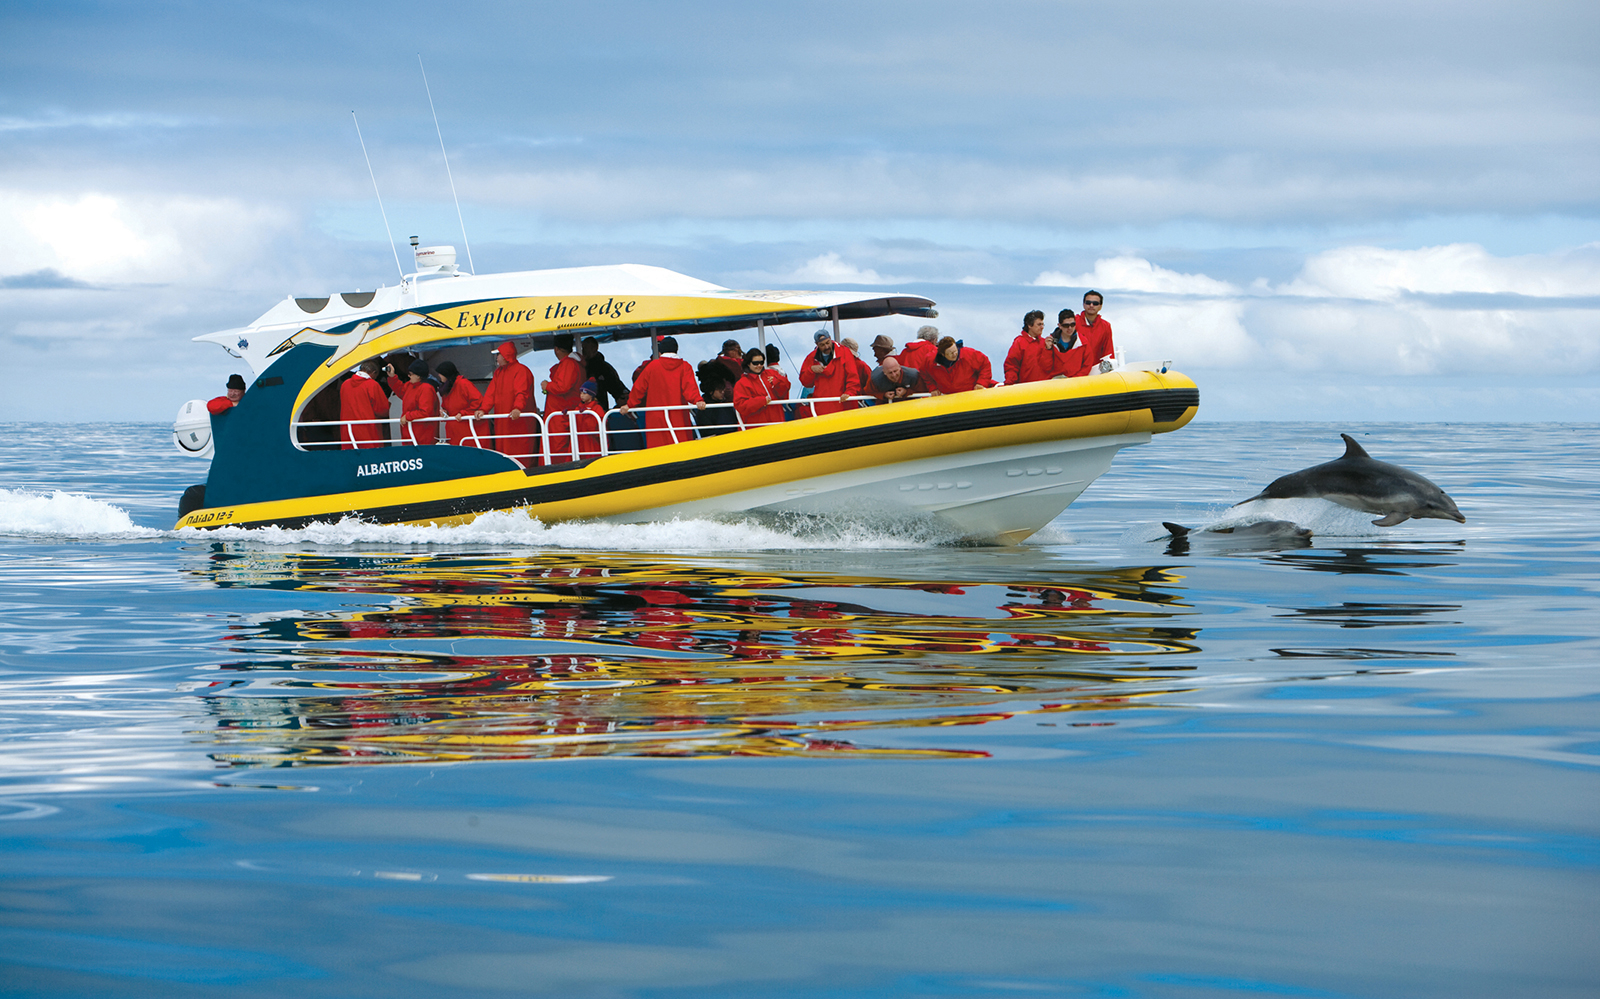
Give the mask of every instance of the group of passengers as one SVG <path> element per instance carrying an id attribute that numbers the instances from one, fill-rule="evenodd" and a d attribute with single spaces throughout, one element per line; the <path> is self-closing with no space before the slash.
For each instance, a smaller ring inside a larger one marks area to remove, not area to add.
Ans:
<path id="1" fill-rule="evenodd" d="M 301 419 L 339 424 L 336 436 L 302 428 L 301 442 L 353 449 L 384 447 L 392 395 L 399 398 L 403 443 L 429 445 L 439 442 L 491 447 L 526 464 L 534 462 L 541 416 L 553 462 L 599 457 L 602 433 L 611 434 L 612 451 L 654 447 L 752 427 L 926 395 L 946 395 L 995 387 L 988 356 L 931 326 L 925 326 L 896 354 L 892 338 L 879 334 L 870 345 L 877 366 L 866 364 L 856 342 L 819 329 L 799 371 L 803 400 L 790 400 L 791 382 L 778 368 L 778 347 L 743 349 L 736 340 L 725 340 L 719 355 L 695 367 L 680 357 L 674 336 L 658 337 L 656 353 L 634 370 L 631 390 L 605 359 L 594 336 L 582 340 L 580 355 L 569 332 L 552 338 L 556 361 L 538 387 L 545 397 L 542 412 L 535 401 L 535 377 L 508 340 L 493 349 L 495 370 L 482 392 L 448 360 L 431 370 L 426 360 L 396 354 L 392 360 L 371 359 L 314 399 Z M 1114 353 L 1111 326 L 1100 314 L 1104 296 L 1092 290 L 1084 295 L 1082 312 L 1061 309 L 1056 328 L 1046 335 L 1042 311 L 1029 311 L 1004 361 L 1005 385 L 1089 375 Z M 213 414 L 227 410 L 243 396 L 244 381 L 236 374 L 229 379 L 227 395 L 207 404 Z M 632 411 L 642 410 L 642 428 Z"/>

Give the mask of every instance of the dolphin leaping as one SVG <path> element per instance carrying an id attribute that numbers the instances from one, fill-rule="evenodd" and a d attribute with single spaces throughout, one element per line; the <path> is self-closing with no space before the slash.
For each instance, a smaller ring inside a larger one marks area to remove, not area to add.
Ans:
<path id="1" fill-rule="evenodd" d="M 1346 444 L 1345 454 L 1338 459 L 1282 476 L 1271 483 L 1259 494 L 1234 505 L 1240 505 L 1262 499 L 1319 498 L 1359 511 L 1383 515 L 1371 523 L 1385 527 L 1394 526 L 1408 519 L 1447 519 L 1462 523 L 1466 520 L 1450 497 L 1436 485 L 1424 477 L 1399 466 L 1375 460 L 1348 434 L 1341 434 Z"/>

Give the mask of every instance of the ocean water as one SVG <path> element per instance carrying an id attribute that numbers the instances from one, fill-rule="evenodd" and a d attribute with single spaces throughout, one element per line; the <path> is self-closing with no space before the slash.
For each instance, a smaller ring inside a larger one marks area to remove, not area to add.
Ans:
<path id="1" fill-rule="evenodd" d="M 0 984 L 12 996 L 392 995 L 713 996 L 1592 996 L 1600 993 L 1600 599 L 1600 428 L 1594 425 L 1198 424 L 1131 450 L 1051 527 L 1020 549 L 949 548 L 925 531 L 875 523 L 539 524 L 508 515 L 452 531 L 339 524 L 307 530 L 172 534 L 177 497 L 205 468 L 173 452 L 164 426 L 8 424 L 0 440 Z M 1258 511 L 1312 528 L 1310 540 L 1201 534 L 1177 543 L 1160 526 L 1240 523 L 1228 506 L 1281 474 L 1339 456 L 1339 430 L 1445 487 L 1469 519 L 1374 528 L 1369 517 L 1317 500 L 1280 501 Z"/>

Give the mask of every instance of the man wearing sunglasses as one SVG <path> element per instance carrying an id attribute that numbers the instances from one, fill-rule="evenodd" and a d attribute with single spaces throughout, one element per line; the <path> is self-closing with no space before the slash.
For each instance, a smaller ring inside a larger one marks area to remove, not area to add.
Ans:
<path id="1" fill-rule="evenodd" d="M 1103 304 L 1103 296 L 1098 291 L 1090 290 L 1083 297 L 1083 309 L 1075 318 L 1078 346 L 1070 351 L 1063 359 L 1062 371 L 1070 377 L 1082 376 L 1095 372 L 1100 361 L 1115 352 L 1111 324 L 1099 315 Z"/>

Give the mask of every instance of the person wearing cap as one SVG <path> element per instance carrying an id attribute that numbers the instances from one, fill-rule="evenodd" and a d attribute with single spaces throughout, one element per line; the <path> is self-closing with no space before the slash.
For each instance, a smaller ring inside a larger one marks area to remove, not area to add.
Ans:
<path id="1" fill-rule="evenodd" d="M 1044 338 L 1044 313 L 1034 309 L 1025 315 L 1021 333 L 1015 338 L 1004 363 L 1005 384 L 1009 385 L 1040 381 L 1065 376 L 1060 370 L 1063 356 L 1054 345 L 1054 338 Z"/>
<path id="2" fill-rule="evenodd" d="M 695 433 L 686 411 L 680 408 L 665 410 L 654 407 L 683 407 L 692 403 L 697 410 L 704 410 L 705 404 L 697 385 L 693 367 L 677 355 L 677 342 L 673 336 L 664 336 L 658 341 L 659 355 L 643 365 L 626 403 L 618 411 L 626 415 L 634 408 L 647 408 L 645 415 L 645 447 L 656 447 L 695 439 Z"/>
<path id="3" fill-rule="evenodd" d="M 211 399 L 207 404 L 208 411 L 212 414 L 221 414 L 232 408 L 241 401 L 246 390 L 246 384 L 241 375 L 234 373 L 228 378 L 225 389 L 225 394 Z"/>
<path id="4" fill-rule="evenodd" d="M 784 407 L 776 404 L 787 398 L 789 387 L 788 379 L 777 371 L 777 380 L 768 381 L 766 356 L 759 348 L 753 348 L 744 354 L 743 365 L 745 372 L 733 388 L 733 405 L 746 428 L 762 425 L 785 422 Z M 781 385 L 781 393 L 774 391 L 775 385 Z"/>
<path id="5" fill-rule="evenodd" d="M 419 358 L 409 364 L 407 375 L 407 382 L 401 386 L 402 418 L 408 442 L 420 446 L 436 443 L 438 425 L 434 420 L 439 414 L 439 402 L 434 383 L 428 379 L 429 367 L 426 361 Z"/>
<path id="6" fill-rule="evenodd" d="M 390 401 L 375 379 L 380 372 L 379 360 L 368 358 L 340 387 L 340 419 L 343 423 L 341 449 L 374 449 L 384 445 L 382 429 L 376 421 L 388 419 Z"/>
<path id="7" fill-rule="evenodd" d="M 590 378 L 579 387 L 579 401 L 572 416 L 577 432 L 577 452 L 574 460 L 584 460 L 601 456 L 601 434 L 605 421 L 605 410 L 597 401 L 600 390 L 597 380 Z"/>
<path id="8" fill-rule="evenodd" d="M 544 412 L 547 419 L 556 413 L 578 408 L 579 388 L 586 378 L 583 366 L 573 355 L 574 339 L 571 333 L 557 333 L 553 339 L 553 349 L 558 360 L 550 369 L 550 378 L 541 383 L 541 390 L 547 394 Z"/>
<path id="9" fill-rule="evenodd" d="M 1069 378 L 1095 373 L 1099 362 L 1115 353 L 1111 324 L 1099 315 L 1104 299 L 1098 291 L 1090 290 L 1083 297 L 1083 310 L 1075 317 L 1074 326 L 1078 341 L 1077 347 L 1067 353 L 1061 371 Z"/>
<path id="10" fill-rule="evenodd" d="M 443 360 L 438 366 L 436 372 L 441 381 L 440 409 L 449 419 L 443 423 L 447 442 L 453 445 L 482 446 L 470 436 L 471 425 L 461 417 L 469 416 L 481 408 L 482 395 L 471 380 L 461 377 L 455 363 Z"/>
<path id="11" fill-rule="evenodd" d="M 994 387 L 990 362 L 986 355 L 974 348 L 968 348 L 952 337 L 944 336 L 937 345 L 938 352 L 934 365 L 924 373 L 935 395 L 946 395 L 967 391 Z"/>
<path id="12" fill-rule="evenodd" d="M 870 346 L 877 364 L 881 365 L 885 357 L 894 355 L 894 341 L 886 335 L 880 334 L 875 337 Z"/>
<path id="13" fill-rule="evenodd" d="M 814 335 L 814 348 L 800 365 L 800 379 L 803 385 L 813 389 L 810 415 L 824 415 L 855 407 L 849 397 L 860 394 L 861 384 L 853 354 L 841 344 L 836 344 L 827 330 L 818 330 Z"/>
<path id="14" fill-rule="evenodd" d="M 914 339 L 908 342 L 896 358 L 901 365 L 923 371 L 933 366 L 937 353 L 936 344 L 939 338 L 939 331 L 935 326 L 926 325 L 919 328 Z"/>
<path id="15" fill-rule="evenodd" d="M 534 379 L 530 370 L 518 360 L 514 344 L 506 340 L 493 351 L 496 366 L 489 388 L 483 395 L 474 416 L 482 418 L 486 413 L 494 416 L 493 432 L 496 450 L 511 457 L 526 468 L 534 459 L 534 443 L 537 432 L 537 421 L 524 415 L 534 408 Z"/>
<path id="16" fill-rule="evenodd" d="M 861 358 L 861 352 L 857 341 L 852 338 L 841 338 L 840 343 L 847 348 L 853 357 L 856 368 L 858 381 L 862 388 L 863 394 L 874 369 Z M 858 402 L 862 406 L 871 406 L 871 400 Z"/>
<path id="17" fill-rule="evenodd" d="M 744 374 L 743 359 L 744 353 L 738 341 L 733 339 L 729 339 L 724 341 L 717 359 L 728 369 L 730 375 L 729 384 L 737 381 Z"/>

